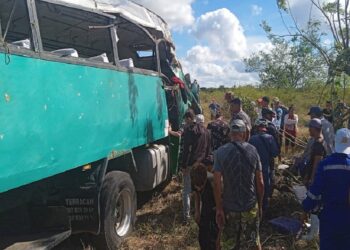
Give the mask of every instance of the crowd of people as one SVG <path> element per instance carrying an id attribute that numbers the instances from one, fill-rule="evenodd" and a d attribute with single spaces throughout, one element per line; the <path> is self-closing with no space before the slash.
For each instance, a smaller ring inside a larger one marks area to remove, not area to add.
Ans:
<path id="1" fill-rule="evenodd" d="M 310 232 L 302 237 L 306 240 L 311 240 L 320 235 L 320 249 L 350 249 L 350 131 L 346 128 L 339 129 L 335 135 L 332 123 L 329 102 L 324 110 L 316 106 L 311 108 L 308 114 L 310 116 L 309 127 L 310 138 L 306 143 L 298 139 L 298 118 L 294 104 L 287 108 L 276 97 L 271 104 L 269 97 L 262 97 L 256 101 L 256 120 L 252 122 L 250 117 L 243 109 L 242 100 L 227 92 L 225 96 L 225 103 L 221 106 L 213 99 L 209 107 L 212 120 L 206 127 L 203 114 L 196 115 L 189 109 L 184 116 L 185 123 L 181 131 L 176 132 L 169 130 L 171 134 L 182 137 L 183 147 L 181 166 L 183 177 L 183 210 L 184 224 L 191 218 L 191 196 L 193 192 L 195 209 L 194 218 L 199 227 L 199 241 L 201 249 L 262 249 L 259 234 L 260 223 L 269 207 L 273 191 L 276 162 L 281 160 L 282 146 L 284 142 L 284 153 L 295 152 L 296 145 L 305 145 L 304 153 L 296 162 L 294 167 L 300 175 L 308 191 L 307 196 L 303 203 L 305 214 L 310 214 L 311 225 Z M 229 107 L 230 119 L 224 119 L 222 107 Z M 302 216 L 305 221 L 309 216 Z"/>

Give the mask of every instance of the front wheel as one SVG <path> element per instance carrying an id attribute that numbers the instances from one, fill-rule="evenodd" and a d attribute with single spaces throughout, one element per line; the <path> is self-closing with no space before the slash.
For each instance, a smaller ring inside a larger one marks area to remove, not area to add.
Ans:
<path id="1" fill-rule="evenodd" d="M 134 185 L 128 173 L 118 171 L 114 171 L 107 174 L 104 181 L 101 193 L 101 220 L 104 232 L 102 234 L 100 238 L 100 243 L 103 242 L 103 248 L 99 243 L 101 249 L 107 249 L 114 250 L 119 248 L 122 242 L 129 234 L 133 229 L 136 219 L 136 194 Z"/>

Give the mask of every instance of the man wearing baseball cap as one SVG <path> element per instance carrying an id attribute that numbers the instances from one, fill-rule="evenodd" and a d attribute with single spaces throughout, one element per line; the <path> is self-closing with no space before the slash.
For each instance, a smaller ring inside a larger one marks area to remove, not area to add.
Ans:
<path id="1" fill-rule="evenodd" d="M 337 131 L 335 139 L 335 152 L 320 163 L 317 169 L 314 181 L 309 190 L 306 198 L 303 203 L 304 210 L 308 212 L 318 212 L 320 220 L 320 250 L 330 250 L 334 249 L 341 250 L 345 250 L 350 249 L 350 133 L 349 129 L 344 128 Z"/>
<path id="2" fill-rule="evenodd" d="M 265 191 L 264 195 L 263 208 L 264 212 L 268 208 L 269 200 L 269 195 L 272 191 L 271 186 L 273 183 L 271 171 L 272 171 L 271 163 L 274 162 L 274 158 L 279 155 L 279 150 L 276 142 L 274 137 L 267 133 L 268 122 L 264 119 L 258 119 L 255 123 L 255 128 L 256 126 L 257 133 L 250 138 L 249 143 L 253 145 L 257 150 L 261 160 L 262 168 L 264 183 Z"/>
<path id="3" fill-rule="evenodd" d="M 322 134 L 322 123 L 320 119 L 314 118 L 309 123 L 309 131 L 311 139 L 310 149 L 308 150 L 307 157 L 309 162 L 306 169 L 301 174 L 304 179 L 304 184 L 308 189 L 314 181 L 315 174 L 319 163 L 323 160 L 326 155 L 326 144 Z M 303 236 L 303 240 L 312 240 L 318 236 L 319 232 L 319 219 L 315 213 L 311 213 L 311 225 L 310 230 L 308 234 Z"/>
<path id="4" fill-rule="evenodd" d="M 231 142 L 219 148 L 214 154 L 214 175 L 216 210 L 216 220 L 220 229 L 223 229 L 224 249 L 261 249 L 259 233 L 259 225 L 262 212 L 262 202 L 264 194 L 264 186 L 260 158 L 255 147 L 245 141 L 245 137 L 247 129 L 246 124 L 241 119 L 235 119 L 230 122 L 231 133 L 230 131 Z"/>
<path id="5" fill-rule="evenodd" d="M 242 120 L 245 123 L 246 127 L 246 141 L 248 141 L 250 136 L 250 132 L 252 128 L 251 120 L 247 113 L 243 111 L 243 107 L 242 106 L 243 104 L 241 99 L 239 98 L 235 98 L 231 101 L 231 105 L 232 121 L 236 119 Z"/>
<path id="6" fill-rule="evenodd" d="M 329 155 L 334 152 L 334 135 L 335 135 L 333 126 L 329 121 L 324 118 L 323 111 L 319 106 L 315 106 L 311 107 L 309 112 L 308 115 L 312 118 L 310 119 L 316 118 L 320 119 L 322 124 L 322 133 L 324 137 L 326 144 L 327 155 Z"/>

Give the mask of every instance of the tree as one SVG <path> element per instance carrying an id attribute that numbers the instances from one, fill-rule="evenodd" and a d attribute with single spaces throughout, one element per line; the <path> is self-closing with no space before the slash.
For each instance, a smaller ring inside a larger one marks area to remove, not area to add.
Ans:
<path id="1" fill-rule="evenodd" d="M 327 74 L 327 64 L 320 54 L 318 50 L 313 47 L 300 36 L 278 36 L 273 34 L 270 26 L 266 22 L 262 22 L 262 27 L 265 31 L 273 47 L 272 51 L 267 52 L 263 51 L 253 54 L 250 58 L 243 59 L 246 65 L 246 70 L 249 72 L 258 72 L 263 87 L 286 88 L 296 88 L 309 86 L 315 82 L 325 81 Z M 318 32 L 320 26 L 310 22 L 306 32 L 312 39 L 317 44 L 321 38 Z"/>
<path id="2" fill-rule="evenodd" d="M 346 88 L 347 80 L 350 73 L 350 0 L 331 0 L 327 1 L 317 0 L 304 0 L 309 2 L 314 8 L 320 11 L 322 18 L 318 20 L 313 19 L 311 14 L 309 18 L 309 24 L 316 25 L 322 22 L 325 23 L 333 40 L 331 44 L 327 47 L 321 46 L 320 42 L 315 42 L 312 36 L 300 28 L 291 10 L 289 0 L 277 0 L 277 4 L 280 10 L 281 11 L 287 13 L 291 18 L 294 25 L 293 29 L 286 26 L 286 29 L 291 37 L 300 37 L 311 46 L 318 51 L 321 56 L 322 56 L 328 67 L 326 86 L 330 86 L 331 90 L 332 100 L 338 98 L 336 89 Z M 282 14 L 281 15 L 284 24 L 286 23 Z M 320 34 L 321 30 L 317 32 Z"/>

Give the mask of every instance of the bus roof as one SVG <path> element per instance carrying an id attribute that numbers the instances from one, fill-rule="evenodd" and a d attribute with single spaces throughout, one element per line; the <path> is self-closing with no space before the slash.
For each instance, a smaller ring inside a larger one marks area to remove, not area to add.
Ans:
<path id="1" fill-rule="evenodd" d="M 167 40 L 168 42 L 173 43 L 169 29 L 167 23 L 159 16 L 150 10 L 141 5 L 140 5 L 128 0 L 41 0 L 47 2 L 53 2 L 59 4 L 65 4 L 86 9 L 97 11 L 114 15 L 117 14 L 125 19 L 137 24 L 150 30 L 156 31 L 157 39 L 163 38 Z M 159 37 L 159 31 L 162 35 L 162 37 Z"/>

